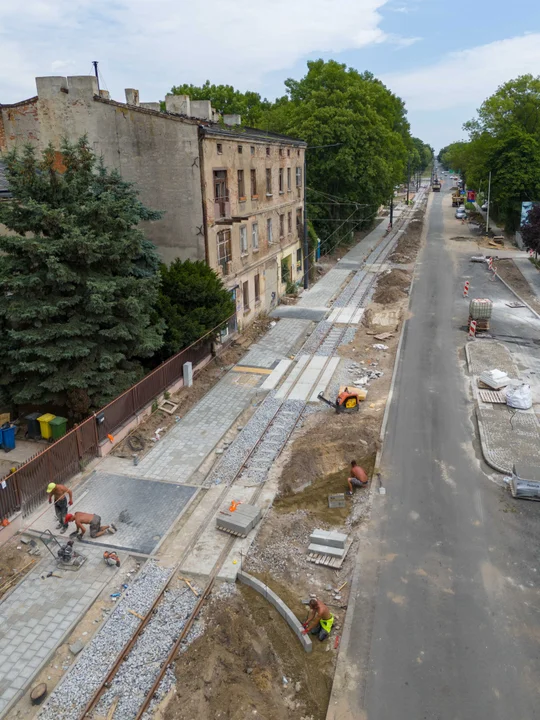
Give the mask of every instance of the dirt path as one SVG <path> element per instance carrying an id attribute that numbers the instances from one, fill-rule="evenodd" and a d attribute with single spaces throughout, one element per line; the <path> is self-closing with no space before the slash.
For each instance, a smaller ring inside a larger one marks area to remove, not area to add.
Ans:
<path id="1" fill-rule="evenodd" d="M 515 263 L 512 259 L 500 259 L 493 264 L 496 265 L 498 275 L 514 289 L 517 294 L 521 297 L 534 309 L 540 312 L 540 302 L 534 293 L 531 289 L 529 284 Z"/>

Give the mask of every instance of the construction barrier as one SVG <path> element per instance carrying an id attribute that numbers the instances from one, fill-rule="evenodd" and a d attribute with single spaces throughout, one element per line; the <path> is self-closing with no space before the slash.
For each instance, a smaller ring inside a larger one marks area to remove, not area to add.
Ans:
<path id="1" fill-rule="evenodd" d="M 463 297 L 467 297 L 469 293 L 469 285 L 470 285 L 469 281 L 466 281 L 464 285 L 463 293 Z"/>
<path id="2" fill-rule="evenodd" d="M 469 325 L 469 333 L 468 335 L 469 339 L 474 339 L 476 335 L 477 322 L 475 320 L 471 320 L 470 324 Z"/>
<path id="3" fill-rule="evenodd" d="M 488 259 L 488 266 L 489 270 L 492 270 L 493 260 L 492 256 L 491 258 L 490 256 Z"/>

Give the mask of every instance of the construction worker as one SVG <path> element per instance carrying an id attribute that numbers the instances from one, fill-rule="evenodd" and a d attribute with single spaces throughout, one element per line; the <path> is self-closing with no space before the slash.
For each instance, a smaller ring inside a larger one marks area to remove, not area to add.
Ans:
<path id="1" fill-rule="evenodd" d="M 99 515 L 81 512 L 77 512 L 73 514 L 67 514 L 65 518 L 66 523 L 74 521 L 77 529 L 76 534 L 78 539 L 81 541 L 86 531 L 84 526 L 89 525 L 91 538 L 96 538 L 100 537 L 106 533 L 114 534 L 117 529 L 115 525 L 103 526 L 101 524 L 101 518 Z"/>
<path id="2" fill-rule="evenodd" d="M 367 475 L 365 471 L 361 466 L 357 465 L 356 461 L 352 459 L 351 464 L 351 476 L 347 480 L 348 485 L 349 489 L 347 492 L 348 495 L 353 495 L 353 487 L 365 487 L 368 483 L 368 479 Z"/>
<path id="3" fill-rule="evenodd" d="M 68 497 L 70 507 L 73 503 L 72 492 L 69 488 L 60 484 L 51 483 L 47 487 L 47 492 L 49 496 L 49 504 L 55 499 L 54 507 L 56 516 L 58 521 L 58 528 L 62 534 L 66 532 L 68 524 L 65 520 L 68 510 Z"/>
<path id="4" fill-rule="evenodd" d="M 307 634 L 309 631 L 311 635 L 318 635 L 321 642 L 328 638 L 334 621 L 334 617 L 327 606 L 322 601 L 315 599 L 311 599 L 309 603 L 310 611 L 306 621 L 303 625 L 304 629 L 301 634 Z"/>

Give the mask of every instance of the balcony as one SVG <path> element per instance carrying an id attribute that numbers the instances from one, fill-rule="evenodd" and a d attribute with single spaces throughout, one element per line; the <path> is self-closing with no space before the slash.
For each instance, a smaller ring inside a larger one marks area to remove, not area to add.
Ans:
<path id="1" fill-rule="evenodd" d="M 221 197 L 215 198 L 214 205 L 214 215 L 216 224 L 232 224 L 230 204 L 230 201 L 228 197 Z"/>

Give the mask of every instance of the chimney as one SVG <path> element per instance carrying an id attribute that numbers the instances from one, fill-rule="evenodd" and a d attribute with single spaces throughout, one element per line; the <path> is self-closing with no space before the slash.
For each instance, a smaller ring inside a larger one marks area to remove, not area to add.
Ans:
<path id="1" fill-rule="evenodd" d="M 110 92 L 106 90 L 100 89 L 99 92 L 100 97 L 101 97 L 104 99 L 109 100 L 110 98 Z"/>
<path id="2" fill-rule="evenodd" d="M 170 113 L 179 114 L 191 117 L 191 104 L 189 95 L 181 95 L 167 94 L 165 98 L 166 107 L 166 111 Z"/>
<path id="3" fill-rule="evenodd" d="M 227 114 L 223 116 L 223 120 L 226 125 L 230 126 L 241 125 L 241 116 L 238 114 Z"/>
<path id="4" fill-rule="evenodd" d="M 140 107 L 160 112 L 160 103 L 158 102 L 148 102 L 142 103 L 141 101 L 140 106 Z"/>
<path id="5" fill-rule="evenodd" d="M 125 89 L 125 95 L 127 105 L 139 106 L 139 91 L 136 89 L 130 88 Z"/>
<path id="6" fill-rule="evenodd" d="M 48 76 L 44 77 L 37 77 L 36 80 L 37 94 L 40 99 L 44 99 L 51 98 L 62 91 L 67 91 L 68 85 L 66 77 L 61 77 Z"/>
<path id="7" fill-rule="evenodd" d="M 211 101 L 207 100 L 200 100 L 196 101 L 192 100 L 191 103 L 191 116 L 195 118 L 206 120 L 212 120 L 212 112 Z"/>
<path id="8" fill-rule="evenodd" d="M 90 75 L 86 76 L 68 76 L 67 81 L 70 94 L 78 95 L 81 97 L 88 96 L 92 97 L 98 94 L 98 86 L 97 81 L 94 75 Z"/>

